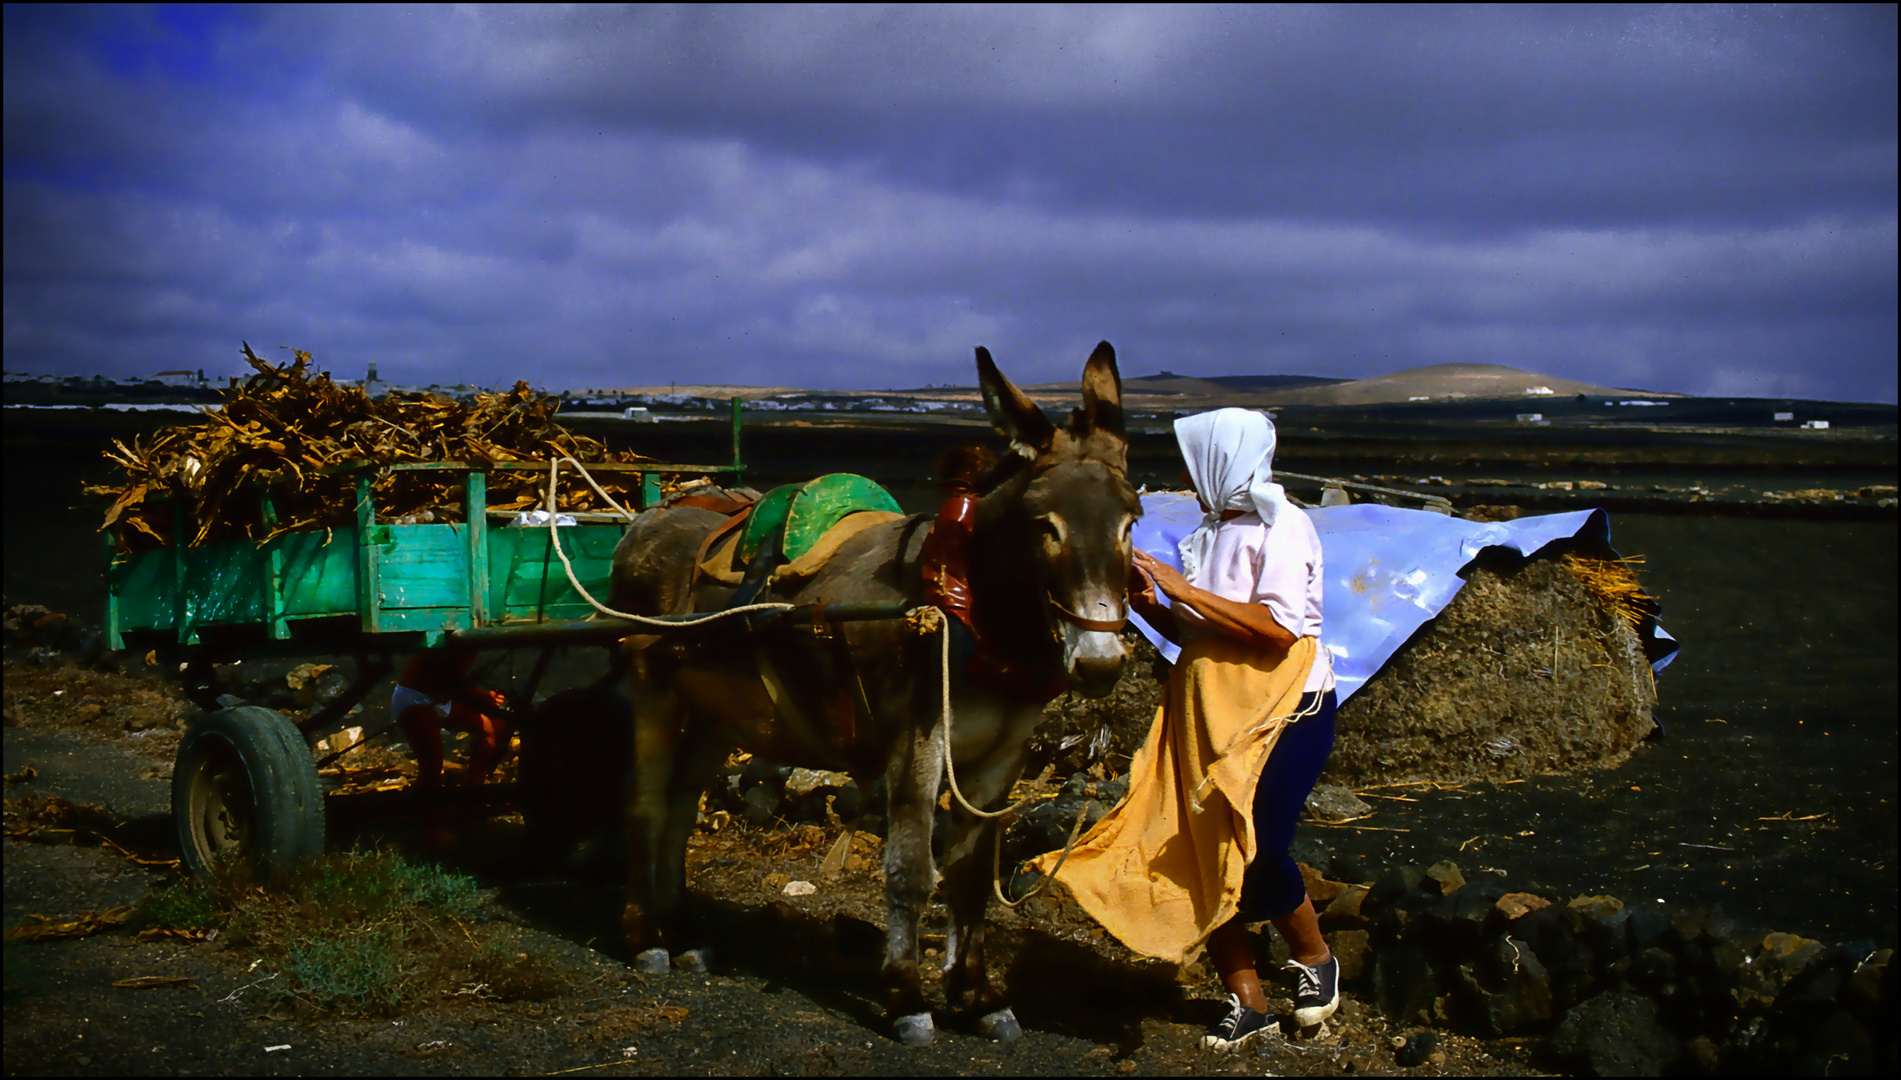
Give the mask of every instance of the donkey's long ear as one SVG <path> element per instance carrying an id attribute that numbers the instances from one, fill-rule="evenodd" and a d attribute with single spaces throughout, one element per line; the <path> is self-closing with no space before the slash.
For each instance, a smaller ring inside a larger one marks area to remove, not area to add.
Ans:
<path id="1" fill-rule="evenodd" d="M 1049 448 L 1054 439 L 1055 430 L 1038 406 L 1013 385 L 997 368 L 988 350 L 980 345 L 976 350 L 976 362 L 980 386 L 989 418 L 998 431 L 1011 441 L 1014 450 L 1026 457 L 1034 458 Z"/>
<path id="2" fill-rule="evenodd" d="M 1085 365 L 1081 381 L 1082 405 L 1078 412 L 1075 433 L 1078 437 L 1086 437 L 1091 431 L 1106 431 L 1118 435 L 1125 435 L 1124 416 L 1121 401 L 1121 387 L 1114 349 L 1108 341 L 1101 341 Z"/>

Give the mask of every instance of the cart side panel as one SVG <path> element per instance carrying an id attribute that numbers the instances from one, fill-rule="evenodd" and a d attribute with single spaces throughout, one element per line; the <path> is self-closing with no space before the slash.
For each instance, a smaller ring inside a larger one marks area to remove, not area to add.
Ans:
<path id="1" fill-rule="evenodd" d="M 185 614 L 190 626 L 262 623 L 268 616 L 266 598 L 260 584 L 268 570 L 266 551 L 248 539 L 205 544 L 186 550 L 184 568 Z"/>
<path id="2" fill-rule="evenodd" d="M 356 551 L 356 533 L 353 526 L 331 530 L 287 534 L 280 538 L 283 554 L 281 581 L 286 618 L 303 618 L 357 614 Z"/>
<path id="3" fill-rule="evenodd" d="M 175 606 L 175 574 L 170 549 L 156 549 L 115 555 L 108 572 L 107 586 L 119 603 L 118 628 L 121 632 L 130 631 L 169 628 L 173 625 Z"/>
<path id="4" fill-rule="evenodd" d="M 540 621 L 585 618 L 595 614 L 594 609 L 574 591 L 558 556 L 553 552 L 548 528 L 493 528 L 488 534 L 491 594 L 497 604 L 492 616 L 499 622 Z M 579 524 L 559 529 L 563 546 L 582 585 L 600 602 L 609 603 L 613 554 L 624 532 L 622 526 L 611 524 Z"/>
<path id="5" fill-rule="evenodd" d="M 377 564 L 375 604 L 379 607 L 378 626 L 383 631 L 470 629 L 469 541 L 464 526 L 445 524 L 391 526 L 375 525 L 371 527 L 372 556 Z"/>

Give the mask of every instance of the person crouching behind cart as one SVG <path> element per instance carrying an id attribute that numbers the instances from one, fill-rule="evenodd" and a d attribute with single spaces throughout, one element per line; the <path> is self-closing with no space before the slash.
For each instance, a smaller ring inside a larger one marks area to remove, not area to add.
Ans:
<path id="1" fill-rule="evenodd" d="M 1298 979 L 1294 1019 L 1304 1028 L 1324 1021 L 1338 1005 L 1338 967 L 1322 935 L 1298 868 L 1288 855 L 1299 814 L 1332 749 L 1336 698 L 1329 655 L 1320 646 L 1323 558 L 1315 527 L 1270 478 L 1275 437 L 1271 422 L 1257 411 L 1225 409 L 1176 420 L 1176 435 L 1206 518 L 1179 546 L 1183 572 L 1141 550 L 1134 551 L 1129 600 L 1136 614 L 1181 646 L 1155 726 L 1131 763 L 1129 794 L 1077 846 L 1067 866 L 1056 869 L 1054 852 L 1031 865 L 1055 875 L 1087 911 L 1133 950 L 1186 965 L 1205 947 L 1231 993 L 1229 1013 L 1203 1039 L 1209 1048 L 1231 1051 L 1272 1030 L 1275 1020 L 1261 986 L 1245 924 L 1271 920 L 1288 944 Z"/>
<path id="2" fill-rule="evenodd" d="M 442 787 L 444 757 L 442 729 L 468 732 L 472 737 L 464 784 L 486 784 L 507 738 L 507 705 L 501 693 L 470 686 L 466 677 L 476 655 L 471 652 L 451 653 L 439 650 L 420 650 L 411 656 L 393 689 L 391 707 L 418 763 L 416 789 L 428 791 Z M 450 838 L 436 806 L 428 810 L 431 843 L 446 843 Z"/>

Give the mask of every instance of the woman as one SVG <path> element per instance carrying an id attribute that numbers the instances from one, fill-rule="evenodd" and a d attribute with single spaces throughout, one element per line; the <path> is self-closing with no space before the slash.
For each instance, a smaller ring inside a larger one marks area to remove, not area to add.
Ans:
<path id="1" fill-rule="evenodd" d="M 1208 518 L 1181 545 L 1184 573 L 1140 550 L 1133 557 L 1141 580 L 1132 593 L 1133 606 L 1152 625 L 1184 647 L 1198 638 L 1220 635 L 1262 652 L 1284 654 L 1302 638 L 1319 638 L 1322 618 L 1322 558 L 1318 536 L 1309 520 L 1270 479 L 1275 436 L 1271 422 L 1258 411 L 1226 409 L 1182 419 L 1174 425 L 1190 478 Z M 1338 1004 L 1338 966 L 1327 948 L 1298 868 L 1288 855 L 1297 818 L 1333 746 L 1335 701 L 1332 672 L 1323 649 L 1316 649 L 1293 721 L 1284 727 L 1262 766 L 1252 808 L 1256 840 L 1255 857 L 1246 869 L 1239 910 L 1209 936 L 1208 947 L 1231 996 L 1231 1011 L 1203 1040 L 1211 1048 L 1235 1049 L 1274 1021 L 1257 973 L 1244 923 L 1270 919 L 1288 944 L 1299 979 L 1295 1018 L 1302 1027 L 1321 1023 Z"/>
<path id="2" fill-rule="evenodd" d="M 1233 1051 L 1275 1024 L 1254 964 L 1245 924 L 1270 919 L 1287 941 L 1299 976 L 1295 1018 L 1302 1027 L 1318 1024 L 1338 1007 L 1338 974 L 1297 867 L 1287 855 L 1297 818 L 1332 748 L 1335 699 L 1331 666 L 1320 644 L 1322 588 L 1321 551 L 1313 525 L 1270 478 L 1275 432 L 1264 414 L 1226 408 L 1176 421 L 1177 438 L 1206 518 L 1181 544 L 1182 572 L 1140 550 L 1133 553 L 1132 606 L 1144 620 L 1182 646 L 1154 727 L 1131 763 L 1129 794 L 1079 844 L 1059 872 L 1052 852 L 1031 866 L 1057 875 L 1080 905 L 1134 951 L 1187 964 L 1206 946 L 1231 994 L 1231 1011 L 1203 1040 L 1211 1048 Z"/>

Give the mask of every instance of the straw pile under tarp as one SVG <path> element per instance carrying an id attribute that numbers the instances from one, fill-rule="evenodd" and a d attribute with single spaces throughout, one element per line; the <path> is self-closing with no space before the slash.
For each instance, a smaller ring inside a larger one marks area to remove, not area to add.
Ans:
<path id="1" fill-rule="evenodd" d="M 106 456 L 124 471 L 121 482 L 87 488 L 87 493 L 114 498 L 100 528 L 115 528 L 128 549 L 173 543 L 172 498 L 184 501 L 188 544 L 239 538 L 261 540 L 282 532 L 347 526 L 356 522 L 352 463 L 451 462 L 543 462 L 566 455 L 587 464 L 647 460 L 631 451 L 610 451 L 599 441 L 571 433 L 554 422 L 559 400 L 535 392 L 523 381 L 506 393 L 481 394 L 472 405 L 427 395 L 390 394 L 374 401 L 359 387 L 334 383 L 327 372 L 311 374 L 311 354 L 298 349 L 290 365 L 274 365 L 252 353 L 247 342 L 242 355 L 259 373 L 231 387 L 221 408 L 207 409 L 204 422 L 170 427 L 129 444 L 116 439 Z M 466 520 L 461 475 L 453 472 L 384 472 L 375 480 L 373 497 L 378 520 L 405 523 Z M 540 502 L 548 473 L 544 470 L 492 470 L 488 472 L 489 508 L 522 510 Z M 562 484 L 562 511 L 609 509 L 583 482 Z M 636 475 L 602 472 L 595 478 L 618 502 L 631 508 L 639 483 Z M 265 523 L 258 497 L 269 484 L 277 520 Z"/>
<path id="2" fill-rule="evenodd" d="M 1631 568 L 1639 559 L 1615 559 L 1606 553 L 1574 552 L 1528 559 L 1498 547 L 1487 551 L 1448 606 L 1422 627 L 1339 709 L 1336 743 L 1322 782 L 1356 787 L 1419 780 L 1453 783 L 1616 767 L 1652 732 L 1657 685 L 1636 631 L 1656 610 Z M 1050 703 L 1031 743 L 1031 764 L 1052 764 L 1059 776 L 1100 764 L 1107 774 L 1123 772 L 1151 726 L 1169 668 L 1145 642 L 1131 642 L 1134 656 L 1112 696 L 1091 700 L 1064 694 Z"/>
<path id="3" fill-rule="evenodd" d="M 1472 569 L 1461 592 L 1339 710 L 1337 743 L 1323 781 L 1355 786 L 1416 780 L 1448 782 L 1493 781 L 1618 766 L 1655 730 L 1656 681 L 1636 631 L 1644 606 L 1654 612 L 1625 562 L 1574 554 L 1525 560 L 1493 548 L 1502 554 Z"/>

